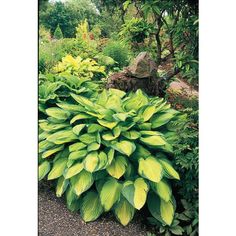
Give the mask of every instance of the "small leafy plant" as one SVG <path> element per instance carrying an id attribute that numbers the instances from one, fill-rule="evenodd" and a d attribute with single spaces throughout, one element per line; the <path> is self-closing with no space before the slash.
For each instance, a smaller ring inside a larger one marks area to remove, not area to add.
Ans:
<path id="1" fill-rule="evenodd" d="M 61 62 L 60 62 L 54 67 L 53 71 L 56 73 L 64 73 L 77 76 L 81 78 L 93 78 L 94 74 L 98 73 L 101 74 L 105 75 L 105 67 L 103 66 L 98 65 L 97 62 L 92 59 L 88 58 L 87 58 L 83 60 L 80 56 L 78 56 L 75 58 L 70 55 L 66 55 L 68 56 L 63 57 Z"/>
<path id="2" fill-rule="evenodd" d="M 54 39 L 62 39 L 63 38 L 63 34 L 61 29 L 59 25 L 58 24 L 55 30 L 53 35 Z"/>
<path id="3" fill-rule="evenodd" d="M 119 222 L 123 225 L 127 225 L 132 219 L 136 210 L 142 209 L 146 203 L 150 212 L 155 219 L 168 225 L 172 224 L 176 206 L 171 187 L 171 179 L 179 180 L 179 176 L 168 158 L 173 151 L 172 146 L 168 139 L 168 133 L 174 131 L 168 127 L 169 122 L 180 118 L 179 112 L 170 108 L 169 104 L 159 98 L 148 98 L 141 90 L 127 94 L 121 90 L 112 89 L 104 91 L 96 97 L 87 97 L 71 93 L 71 97 L 65 101 L 57 103 L 45 110 L 47 117 L 39 121 L 39 180 L 45 179 L 55 181 L 56 187 L 56 195 L 60 197 L 65 194 L 68 208 L 73 211 L 80 211 L 82 218 L 87 222 L 96 220 L 104 212 L 113 211 Z"/>

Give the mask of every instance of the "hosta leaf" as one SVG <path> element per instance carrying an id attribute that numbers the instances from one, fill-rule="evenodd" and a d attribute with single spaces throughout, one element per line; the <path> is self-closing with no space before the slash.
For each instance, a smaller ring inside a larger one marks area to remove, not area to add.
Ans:
<path id="1" fill-rule="evenodd" d="M 140 130 L 140 134 L 143 136 L 163 136 L 163 134 L 157 131 L 145 130 L 141 131 Z"/>
<path id="2" fill-rule="evenodd" d="M 81 113 L 75 116 L 70 120 L 70 124 L 72 124 L 77 121 L 79 120 L 91 118 L 91 116 L 85 113 Z"/>
<path id="3" fill-rule="evenodd" d="M 78 124 L 80 125 L 75 125 L 77 126 L 73 127 L 73 129 L 72 129 L 75 134 L 78 135 L 79 135 L 81 131 L 86 125 L 84 124 Z"/>
<path id="4" fill-rule="evenodd" d="M 143 112 L 139 115 L 142 119 L 143 117 L 143 121 L 145 122 L 149 120 L 153 115 L 156 111 L 156 107 L 154 106 L 147 106 Z"/>
<path id="5" fill-rule="evenodd" d="M 138 171 L 141 176 L 154 182 L 160 182 L 161 178 L 162 180 L 163 172 L 162 165 L 154 158 L 150 156 L 149 158 L 143 159 L 144 158 L 139 159 L 139 164 Z"/>
<path id="6" fill-rule="evenodd" d="M 136 149 L 133 155 L 132 156 L 134 155 L 138 157 L 144 158 L 145 159 L 151 155 L 151 152 L 147 151 L 149 150 L 145 148 L 141 145 L 139 144 L 136 144 Z"/>
<path id="7" fill-rule="evenodd" d="M 137 178 L 134 182 L 130 181 L 125 182 L 123 186 L 122 192 L 123 196 L 127 199 L 132 206 L 139 210 L 143 207 L 146 201 L 147 195 L 149 188 L 147 184 L 143 178 Z"/>
<path id="8" fill-rule="evenodd" d="M 126 170 L 127 162 L 125 158 L 126 157 L 120 156 L 118 156 L 114 158 L 112 162 L 106 169 L 109 174 L 115 178 L 118 179 L 124 174 Z"/>
<path id="9" fill-rule="evenodd" d="M 100 197 L 101 203 L 104 208 L 105 211 L 109 211 L 115 203 L 119 200 L 120 196 L 121 186 L 122 188 L 121 184 L 118 183 L 117 180 L 113 179 L 111 179 L 106 182 L 105 183 L 102 188 L 100 193 Z"/>
<path id="10" fill-rule="evenodd" d="M 65 179 L 68 179 L 74 176 L 82 171 L 84 166 L 83 163 L 77 163 L 75 164 L 68 169 L 65 175 Z"/>
<path id="11" fill-rule="evenodd" d="M 62 144 L 73 141 L 79 138 L 74 134 L 72 130 L 62 130 L 64 131 L 59 131 L 49 136 L 48 136 L 47 140 L 50 142 L 57 144 Z"/>
<path id="12" fill-rule="evenodd" d="M 49 132 L 56 131 L 64 128 L 69 126 L 69 124 L 68 123 L 54 124 L 46 122 L 43 122 L 39 124 L 39 127 L 43 130 Z"/>
<path id="13" fill-rule="evenodd" d="M 84 110 L 84 109 L 81 105 L 77 105 L 66 103 L 57 103 L 57 106 L 63 109 L 64 110 L 66 110 L 70 112 L 83 112 Z"/>
<path id="14" fill-rule="evenodd" d="M 113 118 L 117 121 L 125 121 L 128 116 L 127 113 L 117 113 L 113 115 Z"/>
<path id="15" fill-rule="evenodd" d="M 83 150 L 82 150 L 71 152 L 68 158 L 70 160 L 76 160 L 84 158 L 87 154 L 89 152 L 85 149 Z"/>
<path id="16" fill-rule="evenodd" d="M 148 195 L 147 204 L 149 210 L 152 216 L 159 221 L 163 223 L 164 223 L 161 217 L 160 212 L 160 198 L 155 193 L 150 191 Z"/>
<path id="17" fill-rule="evenodd" d="M 144 95 L 140 89 L 136 91 L 135 94 L 124 102 L 124 106 L 127 111 L 133 110 L 131 109 L 137 110 L 141 107 L 148 104 L 148 98 Z"/>
<path id="18" fill-rule="evenodd" d="M 54 118 L 61 120 L 65 120 L 69 118 L 70 116 L 70 112 L 64 110 L 60 108 L 53 107 L 51 108 L 46 109 L 46 111 L 47 115 L 48 115 Z"/>
<path id="19" fill-rule="evenodd" d="M 126 93 L 123 91 L 117 89 L 111 88 L 109 90 L 110 95 L 111 94 L 113 94 L 119 96 L 120 98 L 124 97 Z"/>
<path id="20" fill-rule="evenodd" d="M 140 130 L 151 130 L 152 126 L 152 123 L 150 123 L 146 122 L 146 123 L 139 124 L 138 126 Z"/>
<path id="21" fill-rule="evenodd" d="M 84 169 L 91 173 L 95 171 L 98 166 L 99 162 L 98 156 L 98 152 L 94 151 L 90 153 L 89 153 L 84 160 Z"/>
<path id="22" fill-rule="evenodd" d="M 142 137 L 141 136 L 140 141 L 150 146 L 152 146 L 156 147 L 161 146 L 166 144 L 166 141 L 160 136 L 150 136 L 148 137 Z"/>
<path id="23" fill-rule="evenodd" d="M 38 145 L 39 149 L 39 153 L 41 153 L 51 148 L 55 147 L 55 144 L 46 140 L 42 140 L 44 141 L 39 142 L 39 147 Z"/>
<path id="24" fill-rule="evenodd" d="M 155 183 L 153 182 L 152 181 L 151 186 L 154 192 L 158 194 L 160 197 L 162 199 L 167 202 L 170 201 L 172 195 L 172 191 L 171 188 L 167 182 L 163 180 L 162 179 L 159 183 Z"/>
<path id="25" fill-rule="evenodd" d="M 117 137 L 112 135 L 114 134 L 110 132 L 107 132 L 103 134 L 102 137 L 103 140 L 109 141 L 113 140 L 117 138 Z"/>
<path id="26" fill-rule="evenodd" d="M 75 143 L 69 146 L 69 151 L 71 152 L 80 150 L 85 148 L 87 145 L 81 142 L 76 142 L 78 143 Z"/>
<path id="27" fill-rule="evenodd" d="M 103 212 L 103 208 L 100 202 L 99 196 L 96 192 L 92 191 L 88 192 L 88 194 L 87 192 L 82 201 L 81 210 L 81 215 L 84 221 L 87 222 L 93 221 L 97 219 Z"/>
<path id="28" fill-rule="evenodd" d="M 112 129 L 119 123 L 117 122 L 110 122 L 105 120 L 101 120 L 99 119 L 97 120 L 99 124 L 107 128 Z"/>
<path id="29" fill-rule="evenodd" d="M 44 152 L 43 151 L 42 158 L 46 158 L 64 149 L 64 145 L 59 145 L 61 146 L 58 146 L 55 148 L 48 150 Z"/>
<path id="30" fill-rule="evenodd" d="M 100 106 L 95 104 L 88 99 L 82 96 L 74 94 L 71 93 L 71 96 L 80 104 L 86 109 L 93 111 L 97 109 L 95 108 L 99 108 Z"/>
<path id="31" fill-rule="evenodd" d="M 121 224 L 125 226 L 132 220 L 134 215 L 135 211 L 134 207 L 124 198 L 122 198 L 115 207 L 114 214 L 115 212 L 116 217 Z"/>
<path id="32" fill-rule="evenodd" d="M 122 106 L 121 98 L 120 97 L 116 95 L 111 95 L 113 96 L 109 96 L 105 105 L 106 108 L 109 109 L 110 109 L 117 112 L 121 112 L 123 111 Z"/>
<path id="33" fill-rule="evenodd" d="M 180 180 L 179 174 L 177 172 L 172 166 L 171 164 L 167 159 L 161 158 L 162 159 L 158 159 L 162 166 L 163 167 L 165 176 L 169 178 L 172 178 Z"/>
<path id="34" fill-rule="evenodd" d="M 116 143 L 112 145 L 112 149 L 113 148 L 119 152 L 128 156 L 129 156 L 134 152 L 136 148 L 135 144 L 129 141 L 128 141 L 122 140 L 124 141 L 116 142 Z"/>
<path id="35" fill-rule="evenodd" d="M 98 124 L 90 124 L 88 127 L 87 133 L 88 132 L 89 133 L 100 132 L 106 129 L 107 128 L 105 128 L 102 126 Z"/>
<path id="36" fill-rule="evenodd" d="M 86 134 L 81 135 L 79 138 L 80 141 L 86 144 L 90 144 L 96 142 L 96 135 L 94 134 L 84 133 Z"/>
<path id="37" fill-rule="evenodd" d="M 139 132 L 134 130 L 129 130 L 131 131 L 126 131 L 122 133 L 122 136 L 126 137 L 128 139 L 133 140 L 137 139 L 141 136 Z"/>
<path id="38" fill-rule="evenodd" d="M 66 190 L 69 183 L 68 179 L 67 181 L 62 175 L 58 180 L 57 182 L 56 191 L 56 195 L 57 197 L 61 197 Z"/>
<path id="39" fill-rule="evenodd" d="M 75 176 L 71 178 L 71 184 L 73 188 L 73 189 L 77 196 L 79 196 L 84 192 L 90 188 L 94 182 L 94 180 L 92 174 L 86 171 L 87 170 L 82 170 L 80 173 Z"/>
<path id="40" fill-rule="evenodd" d="M 93 143 L 89 144 L 87 148 L 88 152 L 93 151 L 95 151 L 99 149 L 100 148 L 100 144 L 96 143 Z"/>
<path id="41" fill-rule="evenodd" d="M 73 192 L 73 188 L 71 187 L 69 187 L 66 192 L 66 201 L 68 209 L 72 211 L 78 211 L 80 207 L 80 202 L 81 202 L 79 198 L 78 200 L 78 196 Z"/>
<path id="42" fill-rule="evenodd" d="M 151 119 L 152 124 L 152 128 L 157 128 L 163 125 L 164 125 L 170 121 L 175 115 L 174 113 L 164 113 L 160 114 L 161 113 L 157 114 Z"/>
<path id="43" fill-rule="evenodd" d="M 47 161 L 45 161 L 41 163 L 39 167 L 38 174 L 39 181 L 43 179 L 47 174 L 50 170 L 50 163 Z"/>
<path id="44" fill-rule="evenodd" d="M 102 151 L 98 154 L 99 164 L 97 168 L 97 170 L 100 170 L 105 168 L 108 162 L 108 158 L 106 153 Z"/>
<path id="45" fill-rule="evenodd" d="M 161 199 L 160 204 L 160 212 L 162 220 L 168 225 L 171 225 L 172 222 L 174 217 L 174 207 L 171 201 L 167 202 L 165 202 L 165 201 Z"/>
<path id="46" fill-rule="evenodd" d="M 111 148 L 107 153 L 108 153 L 107 156 L 108 160 L 108 164 L 109 166 L 112 162 L 114 157 L 115 151 L 115 150 Z"/>
<path id="47" fill-rule="evenodd" d="M 61 158 L 59 159 L 54 162 L 52 170 L 49 172 L 48 176 L 48 180 L 50 180 L 58 178 L 63 175 L 63 173 L 66 167 L 67 162 L 67 158 Z"/>

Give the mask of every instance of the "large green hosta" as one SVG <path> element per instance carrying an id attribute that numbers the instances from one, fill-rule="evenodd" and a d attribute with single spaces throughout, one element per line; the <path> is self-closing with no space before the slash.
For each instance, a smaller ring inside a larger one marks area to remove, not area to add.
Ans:
<path id="1" fill-rule="evenodd" d="M 178 112 L 170 108 L 169 104 L 159 98 L 149 98 L 139 90 L 135 93 L 126 94 L 122 91 L 111 89 L 109 91 L 105 90 L 97 96 L 87 97 L 71 93 L 71 102 L 59 102 L 52 107 L 46 109 L 47 118 L 39 121 L 39 179 L 56 180 L 56 195 L 59 197 L 65 194 L 68 208 L 73 211 L 80 210 L 81 215 L 86 222 L 95 220 L 104 212 L 112 210 L 121 224 L 126 225 L 131 221 L 136 210 L 142 209 L 146 202 L 151 214 L 164 224 L 171 225 L 175 209 L 175 201 L 172 193 L 170 179 L 179 179 L 179 175 L 174 169 L 167 157 L 171 155 L 172 147 L 170 142 L 174 134 L 173 121 L 179 117 Z"/>

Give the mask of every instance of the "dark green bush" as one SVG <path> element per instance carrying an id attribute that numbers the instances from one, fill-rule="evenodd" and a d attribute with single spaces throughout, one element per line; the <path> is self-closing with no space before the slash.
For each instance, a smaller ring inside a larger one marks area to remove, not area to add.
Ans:
<path id="1" fill-rule="evenodd" d="M 105 47 L 103 50 L 104 55 L 108 56 L 112 58 L 117 62 L 119 67 L 121 68 L 128 65 L 129 61 L 129 49 L 125 44 L 118 41 L 110 41 Z"/>

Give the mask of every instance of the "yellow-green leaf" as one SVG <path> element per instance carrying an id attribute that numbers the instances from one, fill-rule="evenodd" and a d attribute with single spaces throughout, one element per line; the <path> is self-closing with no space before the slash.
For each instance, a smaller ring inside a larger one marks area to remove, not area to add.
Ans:
<path id="1" fill-rule="evenodd" d="M 47 141 L 57 144 L 62 144 L 70 142 L 75 140 L 79 138 L 74 134 L 72 130 L 61 130 L 63 131 L 59 131 L 47 137 Z"/>
<path id="2" fill-rule="evenodd" d="M 57 146 L 56 148 L 45 151 L 42 155 L 42 158 L 46 158 L 64 149 L 64 145 L 59 145 L 61 146 Z"/>
<path id="3" fill-rule="evenodd" d="M 174 207 L 171 201 L 167 202 L 165 202 L 165 201 L 161 199 L 160 204 L 160 212 L 162 220 L 168 225 L 171 225 L 172 222 L 174 217 Z"/>
<path id="4" fill-rule="evenodd" d="M 141 176 L 154 182 L 160 182 L 161 178 L 162 180 L 163 172 L 162 165 L 153 157 L 149 157 L 145 159 L 141 158 L 139 160 L 139 164 L 138 171 Z"/>
<path id="5" fill-rule="evenodd" d="M 119 222 L 124 226 L 126 226 L 133 218 L 135 211 L 134 207 L 124 198 L 122 198 L 118 203 L 115 208 L 115 210 L 114 212 Z"/>
<path id="6" fill-rule="evenodd" d="M 156 114 L 155 117 L 154 116 L 151 120 L 152 124 L 152 128 L 157 128 L 164 125 L 170 121 L 175 115 L 176 114 L 169 112 L 171 113 L 168 113 Z"/>
<path id="7" fill-rule="evenodd" d="M 87 150 L 85 149 L 83 150 L 82 150 L 71 152 L 68 158 L 70 160 L 74 160 L 83 159 L 87 154 Z"/>
<path id="8" fill-rule="evenodd" d="M 39 166 L 38 175 L 39 181 L 43 179 L 47 174 L 50 170 L 50 163 L 47 161 L 42 162 Z"/>
<path id="9" fill-rule="evenodd" d="M 75 125 L 77 126 L 73 127 L 73 129 L 72 129 L 75 134 L 78 135 L 79 135 L 81 131 L 86 125 L 84 124 L 78 124 L 80 125 Z"/>
<path id="10" fill-rule="evenodd" d="M 81 142 L 76 142 L 78 143 L 75 143 L 69 146 L 69 151 L 71 152 L 80 150 L 86 147 L 87 145 Z"/>
<path id="11" fill-rule="evenodd" d="M 172 191 L 171 188 L 167 182 L 163 180 L 162 179 L 159 183 L 155 183 L 153 182 L 152 181 L 151 186 L 154 192 L 156 192 L 160 197 L 162 199 L 167 202 L 170 201 L 172 195 Z"/>
<path id="12" fill-rule="evenodd" d="M 81 113 L 75 116 L 70 120 L 70 124 L 73 124 L 74 122 L 79 120 L 91 118 L 91 116 L 85 113 Z"/>
<path id="13" fill-rule="evenodd" d="M 112 129 L 119 123 L 117 122 L 111 122 L 104 120 L 99 119 L 97 120 L 99 124 L 107 128 Z"/>
<path id="14" fill-rule="evenodd" d="M 149 188 L 147 184 L 143 178 L 137 178 L 134 182 L 130 181 L 126 181 L 123 186 L 122 193 L 125 198 L 129 201 L 129 203 L 133 205 L 133 207 L 134 207 L 139 210 L 143 207 L 146 201 L 147 195 Z"/>
<path id="15" fill-rule="evenodd" d="M 150 146 L 152 146 L 156 147 L 161 146 L 166 144 L 166 141 L 160 136 L 150 136 L 148 137 L 142 137 L 141 136 L 140 141 Z"/>
<path id="16" fill-rule="evenodd" d="M 165 176 L 169 178 L 173 178 L 179 180 L 180 180 L 180 178 L 178 173 L 172 166 L 169 161 L 163 158 L 159 159 L 158 159 L 162 166 L 163 167 Z"/>
<path id="17" fill-rule="evenodd" d="M 114 158 L 112 162 L 106 169 L 109 174 L 115 178 L 118 179 L 125 173 L 127 165 L 127 162 L 124 156 L 118 156 Z"/>
<path id="18" fill-rule="evenodd" d="M 89 191 L 91 192 L 86 193 L 82 201 L 81 210 L 81 215 L 84 221 L 87 222 L 93 221 L 95 220 L 102 214 L 103 210 L 102 206 L 99 199 L 99 195 L 95 192 L 93 191 Z"/>
<path id="19" fill-rule="evenodd" d="M 74 176 L 79 173 L 83 170 L 83 163 L 78 163 L 70 167 L 67 171 L 65 175 L 65 179 L 68 179 Z"/>
<path id="20" fill-rule="evenodd" d="M 81 196 L 80 195 L 91 187 L 94 181 L 92 174 L 86 171 L 87 170 L 82 170 L 80 173 L 75 176 L 71 178 L 71 183 L 75 193 L 76 193 L 77 196 Z"/>
<path id="21" fill-rule="evenodd" d="M 52 170 L 49 172 L 48 176 L 48 180 L 50 180 L 58 178 L 63 175 L 63 173 L 66 167 L 67 162 L 67 158 L 61 158 L 59 159 L 54 162 Z"/>
<path id="22" fill-rule="evenodd" d="M 136 147 L 134 143 L 133 142 L 122 140 L 124 141 L 116 142 L 116 143 L 112 145 L 112 149 L 113 148 L 119 152 L 128 156 L 129 156 L 135 151 Z"/>
<path id="23" fill-rule="evenodd" d="M 86 133 L 82 135 L 79 137 L 79 139 L 80 141 L 86 144 L 90 144 L 96 142 L 96 135 L 94 134 Z"/>
<path id="24" fill-rule="evenodd" d="M 53 107 L 51 108 L 46 109 L 46 111 L 47 115 L 48 115 L 59 120 L 65 120 L 69 118 L 70 114 L 71 113 L 60 108 Z"/>
<path id="25" fill-rule="evenodd" d="M 67 181 L 62 175 L 58 180 L 57 182 L 56 191 L 56 195 L 57 197 L 61 197 L 66 190 L 69 183 L 68 179 Z"/>
<path id="26" fill-rule="evenodd" d="M 96 151 L 92 151 L 94 152 L 89 153 L 84 160 L 83 165 L 84 163 L 84 169 L 91 173 L 95 171 L 99 163 L 98 154 Z"/>
<path id="27" fill-rule="evenodd" d="M 115 203 L 119 200 L 121 188 L 121 184 L 118 183 L 117 180 L 113 179 L 111 179 L 106 182 L 105 183 L 102 188 L 100 193 L 100 197 L 101 203 L 104 208 L 105 211 L 109 211 Z"/>

